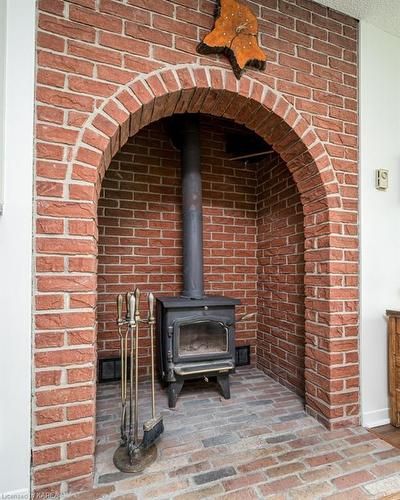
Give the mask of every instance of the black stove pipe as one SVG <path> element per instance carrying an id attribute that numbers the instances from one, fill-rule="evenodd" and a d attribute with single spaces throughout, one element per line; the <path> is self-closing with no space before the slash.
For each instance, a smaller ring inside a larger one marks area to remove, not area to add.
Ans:
<path id="1" fill-rule="evenodd" d="M 199 120 L 198 115 L 190 114 L 184 114 L 179 122 L 181 126 L 180 135 L 181 159 L 182 189 L 183 233 L 183 297 L 193 299 L 200 299 L 204 297 L 203 269 L 203 235 L 202 212 L 202 186 L 200 156 L 200 143 Z"/>

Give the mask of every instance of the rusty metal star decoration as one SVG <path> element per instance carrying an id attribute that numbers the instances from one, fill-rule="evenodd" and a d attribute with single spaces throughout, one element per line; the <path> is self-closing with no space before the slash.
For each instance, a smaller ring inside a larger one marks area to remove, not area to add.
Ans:
<path id="1" fill-rule="evenodd" d="M 223 53 L 229 58 L 236 78 L 240 79 L 244 71 L 245 67 L 252 67 L 260 70 L 264 70 L 266 66 L 266 55 L 259 46 L 257 38 L 258 32 L 258 22 L 256 17 L 250 8 L 237 0 L 217 0 L 215 23 L 211 32 L 205 36 L 203 40 L 197 47 L 197 51 L 201 54 Z"/>

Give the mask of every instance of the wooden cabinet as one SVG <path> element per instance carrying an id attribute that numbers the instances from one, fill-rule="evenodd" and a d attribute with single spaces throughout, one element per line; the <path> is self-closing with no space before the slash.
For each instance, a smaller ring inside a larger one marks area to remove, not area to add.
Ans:
<path id="1" fill-rule="evenodd" d="M 396 311 L 388 310 L 386 313 L 388 317 L 389 349 L 389 360 L 388 358 L 389 366 L 389 385 L 390 407 L 390 421 L 393 426 L 400 427 L 400 311 Z"/>

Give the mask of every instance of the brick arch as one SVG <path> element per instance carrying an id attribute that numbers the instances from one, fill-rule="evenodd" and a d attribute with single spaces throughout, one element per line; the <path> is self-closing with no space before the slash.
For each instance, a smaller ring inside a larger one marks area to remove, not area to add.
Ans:
<path id="1" fill-rule="evenodd" d="M 329 208 L 341 207 L 338 182 L 328 154 L 313 128 L 281 94 L 246 75 L 238 82 L 231 72 L 220 68 L 208 67 L 185 66 L 177 69 L 164 69 L 135 80 L 106 101 L 81 132 L 74 155 L 73 162 L 84 163 L 96 168 L 95 193 L 99 196 L 102 180 L 112 158 L 131 136 L 150 123 L 177 113 L 191 112 L 222 116 L 245 126 L 263 138 L 284 160 L 293 176 L 302 198 L 303 205 L 308 205 L 307 212 L 326 210 L 329 219 Z"/>
<path id="2" fill-rule="evenodd" d="M 340 294 L 335 287 L 339 284 L 330 261 L 339 247 L 346 244 L 335 232 L 342 217 L 342 203 L 336 173 L 331 164 L 331 160 L 313 128 L 282 95 L 246 75 L 238 82 L 230 71 L 213 67 L 184 66 L 171 69 L 164 69 L 133 81 L 104 102 L 80 133 L 71 164 L 91 168 L 92 188 L 83 192 L 81 202 L 91 202 L 94 217 L 103 179 L 112 158 L 128 140 L 142 128 L 162 118 L 178 113 L 196 112 L 227 118 L 252 130 L 270 144 L 286 163 L 294 179 L 301 197 L 305 219 L 305 249 L 306 271 L 305 283 L 306 301 L 306 357 L 305 361 L 306 403 L 309 412 L 329 427 L 344 425 L 357 420 L 358 416 L 344 414 L 339 402 L 344 399 L 334 393 L 343 390 L 344 384 L 336 379 L 331 364 L 345 357 L 333 354 L 330 339 L 334 340 L 342 331 L 341 321 L 337 314 L 337 303 L 329 298 Z M 97 226 L 93 225 L 93 236 L 97 237 Z"/>
<path id="3" fill-rule="evenodd" d="M 175 113 L 198 112 L 228 118 L 252 130 L 272 145 L 286 163 L 298 187 L 303 205 L 305 226 L 306 353 L 305 368 L 307 410 L 331 429 L 358 423 L 357 311 L 343 307 L 346 299 L 354 300 L 354 284 L 350 282 L 355 269 L 341 255 L 348 251 L 350 238 L 343 237 L 343 224 L 352 219 L 342 200 L 337 177 L 329 156 L 313 128 L 282 95 L 248 76 L 238 82 L 230 71 L 212 67 L 186 66 L 161 70 L 133 81 L 104 102 L 81 131 L 69 157 L 69 168 L 65 182 L 69 190 L 66 199 L 62 203 L 37 200 L 37 210 L 39 214 L 65 218 L 62 229 L 66 237 L 50 243 L 44 238 L 37 238 L 37 251 L 61 254 L 64 261 L 46 268 L 44 277 L 38 268 L 37 288 L 40 293 L 52 292 L 69 296 L 61 303 L 60 312 L 38 311 L 35 317 L 36 330 L 60 330 L 58 344 L 50 343 L 52 349 L 47 352 L 36 351 L 36 385 L 57 385 L 59 374 L 45 369 L 56 365 L 66 368 L 67 375 L 60 393 L 51 390 L 36 392 L 36 409 L 59 401 L 86 402 L 73 408 L 56 422 L 67 419 L 69 423 L 47 429 L 39 427 L 49 417 L 37 411 L 34 420 L 40 424 L 34 431 L 34 446 L 50 446 L 55 442 L 71 441 L 67 446 L 68 460 L 66 465 L 35 469 L 34 482 L 39 487 L 53 481 L 55 477 L 64 480 L 67 467 L 69 477 L 88 476 L 93 472 L 94 428 L 94 406 L 86 401 L 95 399 L 95 327 L 97 228 L 95 223 L 97 203 L 103 178 L 112 158 L 131 136 L 150 123 Z M 38 334 L 36 344 L 49 341 Z M 76 253 L 76 247 L 85 258 L 69 256 Z M 51 464 L 52 457 L 41 459 Z M 83 437 L 85 449 L 81 449 Z"/>

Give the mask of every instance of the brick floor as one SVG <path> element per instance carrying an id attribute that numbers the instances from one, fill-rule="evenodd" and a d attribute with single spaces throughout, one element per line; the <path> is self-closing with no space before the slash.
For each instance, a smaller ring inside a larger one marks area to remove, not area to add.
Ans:
<path id="1" fill-rule="evenodd" d="M 91 493 L 93 498 L 154 499 L 172 498 L 185 500 L 209 498 L 238 499 L 242 500 L 264 498 L 283 499 L 352 499 L 379 498 L 400 491 L 400 451 L 361 427 L 329 432 L 311 417 L 304 413 L 302 399 L 255 368 L 240 369 L 231 378 L 231 399 L 227 401 L 220 397 L 213 383 L 193 383 L 184 387 L 175 410 L 168 410 L 166 393 L 159 388 L 157 394 L 158 407 L 164 416 L 165 432 L 158 444 L 158 460 L 143 473 L 135 475 L 123 474 L 113 467 L 112 456 L 118 442 L 119 406 L 118 399 L 119 391 L 117 384 L 99 385 L 97 403 L 98 408 L 95 488 Z M 149 396 L 149 382 L 141 385 L 141 400 Z M 148 417 L 148 401 L 142 410 L 141 421 Z M 88 491 L 75 496 L 88 499 Z"/>

